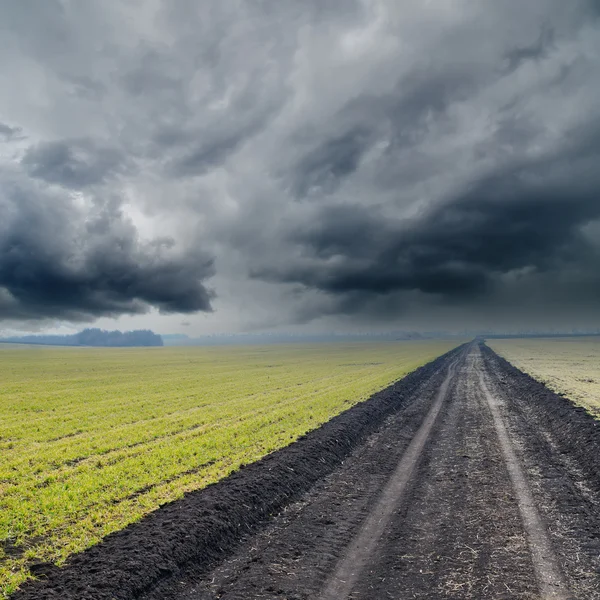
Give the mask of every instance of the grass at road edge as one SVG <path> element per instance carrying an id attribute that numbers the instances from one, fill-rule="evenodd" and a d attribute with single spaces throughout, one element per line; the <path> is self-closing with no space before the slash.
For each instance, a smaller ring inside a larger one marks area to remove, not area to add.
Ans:
<path id="1" fill-rule="evenodd" d="M 576 404 L 585 408 L 596 418 L 600 418 L 600 337 L 513 339 L 493 339 L 485 341 L 487 345 L 517 368 L 546 385 L 552 390 L 566 396 Z"/>

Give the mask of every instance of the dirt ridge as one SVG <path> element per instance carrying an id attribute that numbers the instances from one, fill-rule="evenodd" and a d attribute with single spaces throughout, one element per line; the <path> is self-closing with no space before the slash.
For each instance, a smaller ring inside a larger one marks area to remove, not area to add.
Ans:
<path id="1" fill-rule="evenodd" d="M 61 568 L 37 569 L 44 578 L 23 584 L 21 589 L 11 596 L 12 600 L 134 600 L 160 581 L 175 574 L 192 561 L 205 565 L 207 569 L 233 552 L 245 534 L 258 530 L 275 513 L 301 496 L 317 481 L 331 472 L 393 413 L 410 402 L 419 388 L 464 349 L 459 346 L 403 378 L 370 398 L 335 417 L 290 445 L 236 472 L 219 482 L 162 507 L 137 523 L 109 536 L 99 544 L 72 558 Z"/>

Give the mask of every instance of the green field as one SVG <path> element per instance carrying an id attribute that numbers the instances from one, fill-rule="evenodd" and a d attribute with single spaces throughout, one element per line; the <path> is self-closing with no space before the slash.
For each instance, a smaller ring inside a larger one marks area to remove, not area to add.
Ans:
<path id="1" fill-rule="evenodd" d="M 596 417 L 600 417 L 600 337 L 513 339 L 498 339 L 488 340 L 487 344 L 495 351 L 504 357 L 515 366 L 538 380 L 542 381 L 552 389 L 565 395 L 575 403 L 584 407 Z"/>
<path id="2" fill-rule="evenodd" d="M 223 477 L 233 470 L 283 446 L 423 364 L 456 346 L 456 342 L 405 342 L 205 348 L 90 349 L 0 346 L 0 595 L 7 595 L 28 576 L 28 564 L 35 559 L 60 563 L 70 554 L 82 550 L 162 505 Z"/>

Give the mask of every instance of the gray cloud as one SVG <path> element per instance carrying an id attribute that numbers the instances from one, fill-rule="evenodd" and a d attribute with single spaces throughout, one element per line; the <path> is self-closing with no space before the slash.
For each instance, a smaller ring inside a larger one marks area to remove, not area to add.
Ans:
<path id="1" fill-rule="evenodd" d="M 101 100 L 106 94 L 106 86 L 100 82 L 96 81 L 85 75 L 74 75 L 64 74 L 64 80 L 66 87 L 67 93 L 81 99 L 96 100 Z"/>
<path id="2" fill-rule="evenodd" d="M 19 127 L 12 127 L 4 123 L 0 122 L 0 140 L 7 142 L 12 141 L 16 139 L 22 139 L 22 129 Z"/>
<path id="3" fill-rule="evenodd" d="M 531 44 L 515 48 L 506 53 L 507 70 L 511 71 L 517 68 L 524 62 L 530 60 L 540 60 L 546 57 L 550 51 L 556 47 L 554 43 L 555 39 L 555 35 L 554 30 L 546 26 L 542 26 L 539 37 Z"/>
<path id="4" fill-rule="evenodd" d="M 105 182 L 107 178 L 124 170 L 126 159 L 118 149 L 97 143 L 88 139 L 64 140 L 41 143 L 28 149 L 22 160 L 22 164 L 31 177 L 41 179 L 49 183 L 58 184 L 68 188 L 76 189 Z"/>
<path id="5" fill-rule="evenodd" d="M 4 174 L 0 200 L 0 210 L 5 217 L 0 228 L 0 318 L 18 320 L 61 318 L 78 321 L 123 314 L 145 313 L 153 306 L 163 313 L 188 313 L 211 310 L 212 293 L 202 282 L 214 273 L 212 258 L 196 247 L 179 250 L 171 238 L 159 238 L 149 241 L 139 239 L 138 233 L 119 208 L 119 202 L 97 202 L 87 208 L 79 208 L 64 193 L 52 192 Z"/>
<path id="6" fill-rule="evenodd" d="M 229 136 L 225 135 L 218 136 L 214 139 L 206 141 L 193 141 L 185 147 L 183 151 L 170 163 L 167 169 L 167 173 L 174 177 L 202 176 L 212 169 L 223 164 L 239 147 L 250 136 L 247 131 L 242 130 L 231 133 Z M 170 145 L 175 139 L 165 139 L 164 134 L 156 140 Z M 178 139 L 184 139 L 183 135 Z"/>
<path id="7" fill-rule="evenodd" d="M 277 270 L 254 273 L 258 277 L 302 284 L 334 295 L 385 294 L 399 290 L 411 290 L 444 296 L 484 295 L 499 276 L 526 269 L 536 272 L 550 272 L 584 265 L 583 257 L 598 256 L 600 244 L 585 237 L 583 227 L 600 218 L 600 205 L 597 194 L 600 178 L 595 167 L 600 159 L 600 135 L 587 135 L 577 144 L 554 156 L 535 160 L 487 177 L 472 185 L 469 190 L 412 218 L 392 220 L 359 205 L 322 209 L 312 223 L 294 234 L 294 241 L 302 247 L 300 262 L 286 264 Z M 600 292 L 600 280 L 595 263 L 586 264 L 589 271 L 579 274 L 596 280 Z"/>
<path id="8" fill-rule="evenodd" d="M 367 132 L 358 128 L 333 138 L 320 142 L 318 146 L 301 158 L 297 165 L 295 165 L 293 176 L 292 193 L 296 196 L 301 198 L 307 196 L 313 191 L 318 194 L 333 192 L 339 184 L 340 180 L 357 170 L 362 155 L 366 152 L 369 142 L 369 136 Z"/>
<path id="9" fill-rule="evenodd" d="M 597 3 L 590 0 L 543 0 L 492 2 L 357 0 L 235 2 L 167 0 L 151 3 L 106 1 L 101 4 L 50 2 L 34 11 L 9 3 L 0 7 L 2 118 L 23 128 L 0 124 L 0 138 L 15 142 L 0 146 L 0 209 L 9 216 L 0 232 L 0 307 L 5 319 L 35 319 L 57 316 L 71 320 L 144 313 L 154 306 L 164 313 L 211 312 L 200 321 L 186 316 L 186 329 L 224 330 L 312 321 L 345 328 L 353 323 L 431 321 L 435 315 L 466 325 L 476 316 L 485 324 L 504 306 L 518 322 L 541 314 L 538 303 L 553 304 L 548 321 L 597 323 L 600 204 L 596 195 L 600 182 L 594 166 L 600 158 L 600 42 Z M 182 324 L 149 314 L 139 325 Z M 209 293 L 205 282 L 210 278 L 219 295 Z"/>

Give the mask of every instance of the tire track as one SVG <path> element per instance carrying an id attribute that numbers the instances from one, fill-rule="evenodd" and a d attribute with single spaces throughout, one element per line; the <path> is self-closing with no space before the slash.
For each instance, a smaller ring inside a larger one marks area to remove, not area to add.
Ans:
<path id="1" fill-rule="evenodd" d="M 526 477 L 515 452 L 502 416 L 499 403 L 490 392 L 485 381 L 483 372 L 480 368 L 478 375 L 480 386 L 489 407 L 510 478 L 516 495 L 524 526 L 527 532 L 532 560 L 542 600 L 568 600 L 572 597 L 568 589 L 545 526 L 538 511 Z"/>
<path id="2" fill-rule="evenodd" d="M 430 438 L 425 447 L 409 493 L 392 519 L 371 560 L 352 590 L 351 599 L 370 600 L 377 598 L 424 600 L 459 600 L 503 599 L 540 600 L 527 538 L 489 410 L 479 387 L 474 353 L 470 352 L 460 364 Z"/>
<path id="3" fill-rule="evenodd" d="M 320 600 L 345 600 L 349 595 L 388 525 L 393 513 L 398 507 L 404 496 L 429 436 L 444 402 L 451 381 L 455 374 L 458 358 L 449 366 L 447 375 L 439 389 L 433 405 L 426 416 L 424 421 L 403 455 L 396 469 L 384 489 L 379 500 L 366 519 L 360 531 L 337 566 L 322 595 Z"/>

